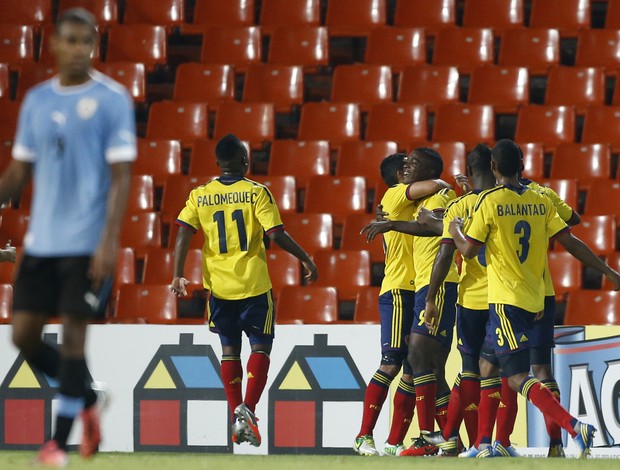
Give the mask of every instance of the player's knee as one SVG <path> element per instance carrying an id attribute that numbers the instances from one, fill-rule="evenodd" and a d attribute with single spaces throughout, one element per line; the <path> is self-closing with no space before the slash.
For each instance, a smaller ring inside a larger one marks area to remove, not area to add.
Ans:
<path id="1" fill-rule="evenodd" d="M 553 376 L 550 364 L 532 364 L 531 368 L 534 375 L 537 379 L 542 380 L 552 379 Z"/>

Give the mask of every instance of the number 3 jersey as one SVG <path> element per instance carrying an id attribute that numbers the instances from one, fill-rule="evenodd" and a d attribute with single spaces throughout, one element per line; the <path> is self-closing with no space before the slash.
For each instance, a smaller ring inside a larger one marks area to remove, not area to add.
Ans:
<path id="1" fill-rule="evenodd" d="M 498 186 L 480 193 L 476 203 L 471 223 L 466 234 L 467 239 L 476 244 L 486 243 L 486 255 L 489 296 L 489 303 L 509 304 L 531 312 L 538 312 L 544 309 L 545 284 L 543 279 L 546 265 L 548 241 L 569 228 L 558 215 L 553 203 L 549 198 L 523 186 L 516 187 Z"/>
<path id="2" fill-rule="evenodd" d="M 205 233 L 205 242 L 203 248 L 203 279 L 204 287 L 210 290 L 217 299 L 236 300 L 256 296 L 266 292 L 272 287 L 268 272 L 263 236 L 284 228 L 275 200 L 269 190 L 263 185 L 242 177 L 223 176 L 191 190 L 185 207 L 178 216 L 176 223 L 195 232 L 201 228 Z"/>

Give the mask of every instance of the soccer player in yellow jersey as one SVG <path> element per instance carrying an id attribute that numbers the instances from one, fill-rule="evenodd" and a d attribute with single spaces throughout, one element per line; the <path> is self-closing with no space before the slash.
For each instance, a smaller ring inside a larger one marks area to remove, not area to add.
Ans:
<path id="1" fill-rule="evenodd" d="M 383 455 L 398 456 L 403 449 L 402 442 L 410 424 L 415 404 L 415 394 L 412 373 L 407 361 L 407 347 L 406 338 L 409 334 L 413 319 L 415 291 L 415 272 L 413 262 L 413 236 L 392 232 L 384 235 L 385 265 L 385 274 L 380 291 L 379 302 L 381 329 L 381 346 L 382 354 L 380 366 L 372 378 L 366 390 L 361 428 L 354 442 L 354 450 L 361 455 L 379 455 L 374 442 L 373 431 L 380 412 L 389 392 L 389 386 L 403 366 L 404 371 L 395 394 L 391 432 L 383 449 Z M 415 200 L 448 187 L 446 183 L 440 180 L 421 181 L 410 184 L 411 176 L 410 170 L 405 168 L 406 154 L 398 153 L 386 157 L 382 162 L 380 168 L 382 178 L 389 187 L 380 203 L 390 220 L 412 220 L 415 207 Z"/>
<path id="2" fill-rule="evenodd" d="M 499 185 L 479 195 L 467 234 L 463 235 L 463 220 L 457 217 L 451 221 L 449 230 L 459 251 L 468 259 L 477 256 L 484 243 L 488 277 L 489 331 L 502 372 L 512 389 L 522 394 L 543 412 L 555 421 L 572 436 L 578 450 L 578 457 L 584 458 L 589 454 L 596 429 L 591 425 L 579 421 L 568 413 L 555 398 L 552 392 L 538 380 L 530 376 L 530 338 L 534 322 L 543 316 L 545 289 L 543 277 L 545 271 L 548 241 L 553 238 L 563 245 L 569 252 L 583 263 L 600 271 L 620 290 L 620 275 L 603 262 L 582 242 L 571 234 L 567 225 L 558 215 L 553 203 L 546 197 L 520 184 L 518 177 L 521 163 L 521 151 L 514 142 L 505 139 L 497 142 L 492 154 L 491 167 Z M 464 456 L 475 456 L 482 450 L 472 447 Z"/>
<path id="3" fill-rule="evenodd" d="M 261 440 L 254 411 L 266 384 L 274 332 L 275 318 L 272 293 L 263 238 L 264 233 L 282 248 L 300 259 L 304 268 L 306 282 L 314 281 L 317 277 L 316 267 L 308 255 L 285 231 L 277 206 L 271 193 L 265 186 L 245 178 L 248 167 L 247 149 L 235 135 L 228 134 L 217 143 L 215 150 L 217 163 L 221 171 L 221 176 L 192 190 L 176 222 L 180 226 L 174 249 L 174 277 L 170 289 L 178 295 L 185 295 L 188 282 L 182 275 L 191 236 L 200 229 L 204 231 L 205 241 L 203 248 L 203 286 L 211 292 L 208 307 L 208 321 L 210 330 L 218 334 L 222 345 L 221 373 L 229 408 L 234 411 L 233 440 L 237 444 L 247 441 L 252 445 L 259 447 Z M 247 366 L 247 383 L 245 396 L 242 400 L 242 383 L 243 371 L 240 358 L 243 331 L 249 338 L 252 351 Z"/>

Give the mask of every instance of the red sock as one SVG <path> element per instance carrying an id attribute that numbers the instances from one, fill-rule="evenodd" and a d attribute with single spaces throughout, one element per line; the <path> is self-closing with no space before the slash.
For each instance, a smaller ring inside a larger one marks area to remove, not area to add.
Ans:
<path id="1" fill-rule="evenodd" d="M 478 423 L 478 407 L 480 400 L 480 376 L 474 372 L 464 371 L 461 374 L 460 393 L 462 414 L 468 436 L 468 441 L 470 446 L 474 445 L 477 439 Z"/>
<path id="2" fill-rule="evenodd" d="M 223 355 L 221 362 L 221 374 L 224 386 L 226 397 L 231 414 L 238 405 L 242 403 L 242 386 L 243 372 L 240 357 L 233 355 Z"/>
<path id="3" fill-rule="evenodd" d="M 497 414 L 497 420 L 496 439 L 505 447 L 511 446 L 510 437 L 513 431 L 518 409 L 517 397 L 517 393 L 509 387 L 507 378 L 502 378 L 501 395 L 501 400 Z"/>
<path id="4" fill-rule="evenodd" d="M 475 445 L 478 449 L 483 442 L 490 445 L 494 426 L 501 397 L 501 380 L 499 377 L 481 378 L 480 401 L 478 409 L 479 419 L 477 435 L 477 439 Z"/>
<path id="5" fill-rule="evenodd" d="M 451 397 L 451 392 L 447 391 L 442 395 L 436 397 L 435 414 L 435 420 L 437 423 L 440 430 L 445 428 L 447 423 L 447 418 L 449 402 Z"/>
<path id="6" fill-rule="evenodd" d="M 546 427 L 550 440 L 550 446 L 563 445 L 561 431 L 561 427 L 557 423 L 547 416 L 544 416 L 545 423 Z M 560 390 L 558 385 L 554 378 L 550 379 L 546 379 L 541 381 L 553 394 L 557 401 L 560 402 Z"/>
<path id="7" fill-rule="evenodd" d="M 387 442 L 392 445 L 402 443 L 408 430 L 412 420 L 414 412 L 416 400 L 415 386 L 411 383 L 405 382 L 401 378 L 394 397 L 392 422 L 389 436 Z"/>
<path id="8" fill-rule="evenodd" d="M 372 435 L 377 420 L 388 394 L 390 385 L 393 379 L 392 377 L 380 370 L 377 370 L 368 385 L 366 390 L 364 402 L 364 409 L 360 431 L 357 437 L 365 435 Z"/>
<path id="9" fill-rule="evenodd" d="M 461 374 L 459 373 L 456 378 L 449 399 L 447 411 L 447 419 L 445 425 L 441 428 L 444 439 L 449 439 L 449 438 L 457 435 L 462 421 L 461 401 L 460 386 Z"/>
<path id="10" fill-rule="evenodd" d="M 416 408 L 418 413 L 419 430 L 432 432 L 434 429 L 434 423 L 437 387 L 436 376 L 432 370 L 428 370 L 418 374 L 414 374 L 414 381 L 416 393 Z"/>
<path id="11" fill-rule="evenodd" d="M 538 380 L 532 377 L 528 377 L 522 384 L 520 388 L 520 393 L 533 403 L 544 415 L 549 417 L 564 429 L 574 438 L 576 434 L 573 423 L 574 418 L 568 413 L 556 399 L 551 391 Z"/>
<path id="12" fill-rule="evenodd" d="M 245 398 L 244 402 L 250 411 L 254 412 L 256 405 L 258 402 L 266 385 L 270 360 L 269 355 L 263 352 L 252 352 L 248 361 L 247 368 L 247 384 Z"/>

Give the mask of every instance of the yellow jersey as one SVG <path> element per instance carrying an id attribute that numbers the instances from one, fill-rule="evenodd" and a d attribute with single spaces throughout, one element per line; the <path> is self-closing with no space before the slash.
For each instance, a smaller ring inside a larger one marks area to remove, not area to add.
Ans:
<path id="1" fill-rule="evenodd" d="M 485 255 L 487 264 L 489 303 L 509 304 L 531 312 L 541 312 L 544 306 L 545 286 L 543 278 L 547 262 L 548 240 L 569 229 L 565 222 L 559 217 L 553 204 L 549 198 L 524 186 L 512 187 L 501 185 L 481 193 L 475 205 L 472 220 L 466 235 L 471 242 L 478 244 L 486 243 Z"/>
<path id="2" fill-rule="evenodd" d="M 395 231 L 390 231 L 383 234 L 383 238 L 385 257 L 384 277 L 381 286 L 380 295 L 394 289 L 415 290 L 415 270 L 413 262 L 413 236 Z M 409 221 L 413 220 L 414 203 L 409 197 L 408 193 L 409 185 L 405 184 L 398 184 L 389 188 L 384 195 L 381 201 L 384 211 L 388 213 L 388 220 L 398 220 Z"/>
<path id="3" fill-rule="evenodd" d="M 223 176 L 199 186 L 191 191 L 184 208 L 180 213 L 176 223 L 195 231 L 201 228 L 206 236 L 203 248 L 203 279 L 204 287 L 210 290 L 216 298 L 231 300 L 243 299 L 259 295 L 269 291 L 272 287 L 268 271 L 265 248 L 263 240 L 264 235 L 284 228 L 275 200 L 269 190 L 263 185 L 242 177 Z"/>
<path id="4" fill-rule="evenodd" d="M 415 285 L 418 290 L 428 285 L 430 281 L 433 266 L 436 255 L 439 250 L 441 240 L 441 236 L 429 237 L 414 236 L 413 247 L 413 256 L 416 273 Z M 435 194 L 427 196 L 416 201 L 414 213 L 414 218 L 417 218 L 420 206 L 432 211 L 440 209 L 445 209 L 450 201 L 454 199 L 456 195 L 454 191 L 450 189 L 444 189 Z M 454 261 L 445 280 L 447 282 L 458 282 L 459 277 L 456 265 Z"/>

